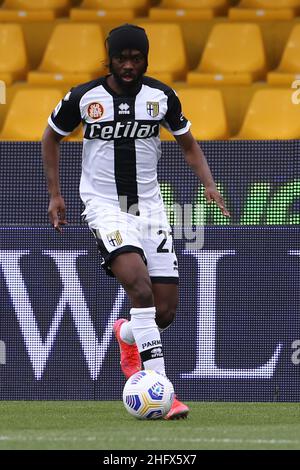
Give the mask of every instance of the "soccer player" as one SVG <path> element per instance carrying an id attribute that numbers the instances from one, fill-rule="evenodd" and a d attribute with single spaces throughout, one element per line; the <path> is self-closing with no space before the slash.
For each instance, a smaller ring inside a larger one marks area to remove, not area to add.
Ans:
<path id="1" fill-rule="evenodd" d="M 50 197 L 48 215 L 54 228 L 60 232 L 65 223 L 65 203 L 60 191 L 59 174 L 59 142 L 82 122 L 84 131 L 82 170 L 80 186 L 80 194 L 85 206 L 84 217 L 95 237 L 103 260 L 102 264 L 108 274 L 117 278 L 131 300 L 130 321 L 119 319 L 114 325 L 114 331 L 119 344 L 121 356 L 121 369 L 127 378 L 144 367 L 166 374 L 160 333 L 173 322 L 178 300 L 178 270 L 176 256 L 174 252 L 171 232 L 163 204 L 157 179 L 157 162 L 161 155 L 159 133 L 160 125 L 164 125 L 174 135 L 182 150 L 187 163 L 194 171 L 205 187 L 205 196 L 208 202 L 215 201 L 224 215 L 230 216 L 217 189 L 205 157 L 190 131 L 190 123 L 182 113 L 180 102 L 176 94 L 169 86 L 144 75 L 147 69 L 149 45 L 145 30 L 135 25 L 126 24 L 111 30 L 106 41 L 108 52 L 110 73 L 106 76 L 72 88 L 51 114 L 42 140 L 43 160 Z M 165 419 L 177 419 L 187 416 L 189 408 L 175 397 L 172 407 Z"/>

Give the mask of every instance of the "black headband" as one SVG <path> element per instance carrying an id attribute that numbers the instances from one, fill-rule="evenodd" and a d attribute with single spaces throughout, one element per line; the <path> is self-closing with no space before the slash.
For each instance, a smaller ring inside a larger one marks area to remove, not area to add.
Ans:
<path id="1" fill-rule="evenodd" d="M 125 24 L 110 31 L 110 32 L 107 38 L 108 52 L 110 58 L 120 54 L 123 50 L 128 49 L 135 49 L 141 52 L 147 60 L 148 56 L 149 48 L 149 42 L 145 31 L 143 28 L 133 25 L 129 24 Z"/>

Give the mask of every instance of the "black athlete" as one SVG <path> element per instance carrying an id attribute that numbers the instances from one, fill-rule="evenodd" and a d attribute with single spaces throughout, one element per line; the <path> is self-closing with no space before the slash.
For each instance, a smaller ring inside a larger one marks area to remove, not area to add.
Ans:
<path id="1" fill-rule="evenodd" d="M 165 84 L 144 75 L 147 69 L 149 45 L 145 30 L 133 25 L 123 25 L 112 30 L 107 39 L 110 72 L 107 76 L 73 88 L 57 106 L 50 117 L 42 141 L 43 159 L 50 197 L 49 218 L 55 229 L 60 232 L 66 223 L 64 199 L 61 194 L 59 179 L 59 142 L 82 122 L 84 131 L 82 173 L 79 193 L 85 205 L 86 220 L 97 241 L 107 273 L 116 277 L 123 286 L 131 301 L 130 320 L 118 319 L 113 328 L 121 349 L 121 368 L 127 378 L 142 368 L 153 369 L 165 374 L 164 360 L 160 333 L 174 321 L 178 300 L 178 276 L 177 259 L 173 249 L 171 230 L 165 212 L 157 180 L 156 168 L 160 153 L 159 127 L 163 125 L 172 132 L 181 148 L 187 164 L 191 167 L 205 188 L 204 193 L 208 203 L 216 202 L 225 217 L 230 216 L 217 189 L 205 157 L 190 131 L 190 124 L 183 114 L 180 102 L 175 92 Z M 171 410 L 165 418 L 172 419 L 187 416 L 189 409 L 175 397 Z"/>

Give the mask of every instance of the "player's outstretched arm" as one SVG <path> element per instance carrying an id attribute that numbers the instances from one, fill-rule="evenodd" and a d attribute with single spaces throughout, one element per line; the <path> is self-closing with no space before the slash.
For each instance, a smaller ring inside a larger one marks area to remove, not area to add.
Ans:
<path id="1" fill-rule="evenodd" d="M 230 212 L 226 209 L 224 201 L 216 186 L 207 161 L 200 147 L 192 135 L 190 131 L 182 135 L 175 136 L 175 137 L 183 152 L 186 161 L 198 177 L 205 188 L 204 194 L 207 201 L 209 203 L 215 202 L 226 217 L 230 217 Z"/>
<path id="2" fill-rule="evenodd" d="M 44 172 L 46 177 L 50 199 L 48 210 L 49 219 L 54 228 L 61 233 L 62 231 L 62 226 L 66 224 L 65 213 L 66 209 L 64 200 L 60 192 L 59 166 L 60 152 L 60 140 L 64 137 L 57 133 L 48 125 L 44 132 L 42 140 L 42 152 Z"/>

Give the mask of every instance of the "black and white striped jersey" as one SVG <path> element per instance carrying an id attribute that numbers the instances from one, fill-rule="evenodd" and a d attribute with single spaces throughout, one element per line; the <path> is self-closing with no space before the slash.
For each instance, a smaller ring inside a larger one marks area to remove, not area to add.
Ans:
<path id="1" fill-rule="evenodd" d="M 83 127 L 83 148 L 82 171 L 80 186 L 80 195 L 85 204 L 92 200 L 97 199 L 100 203 L 119 206 L 121 197 L 127 201 L 127 209 L 135 203 L 141 212 L 145 209 L 161 208 L 162 204 L 157 177 L 157 163 L 161 155 L 161 146 L 159 136 L 160 124 L 166 127 L 175 135 L 185 134 L 190 129 L 190 123 L 182 113 L 180 102 L 174 90 L 162 83 L 149 77 L 143 77 L 140 89 L 135 96 L 119 95 L 108 87 L 105 76 L 72 89 L 56 107 L 49 118 L 48 123 L 56 132 L 64 136 L 70 134 L 82 121 Z"/>

